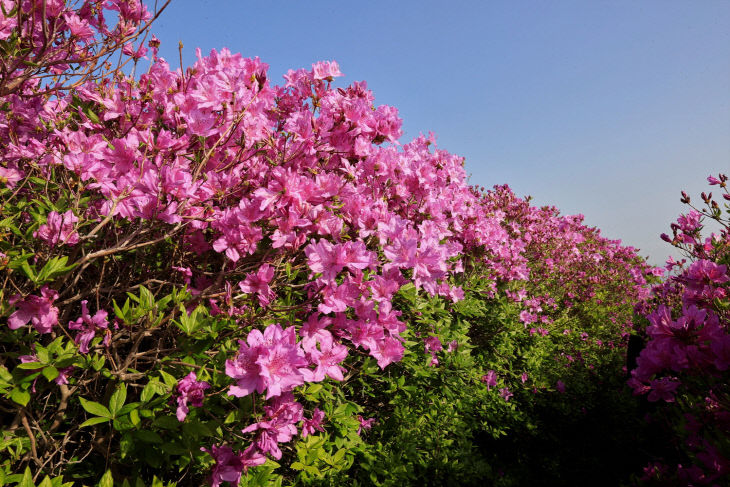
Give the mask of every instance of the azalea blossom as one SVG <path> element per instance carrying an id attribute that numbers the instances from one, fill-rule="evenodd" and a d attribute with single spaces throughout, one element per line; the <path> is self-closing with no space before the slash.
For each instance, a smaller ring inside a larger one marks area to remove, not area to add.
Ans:
<path id="1" fill-rule="evenodd" d="M 189 411 L 188 404 L 197 407 L 203 406 L 204 391 L 211 386 L 205 381 L 198 381 L 195 372 L 190 372 L 187 376 L 179 381 L 176 387 L 178 395 L 176 399 L 177 403 L 176 417 L 180 422 L 184 421 Z"/>
<path id="2" fill-rule="evenodd" d="M 51 333 L 52 327 L 58 324 L 58 317 L 59 309 L 52 304 L 58 297 L 58 293 L 54 290 L 44 285 L 41 289 L 41 296 L 29 295 L 23 300 L 18 294 L 9 299 L 9 304 L 17 306 L 17 310 L 9 316 L 7 322 L 10 329 L 14 330 L 19 328 L 26 324 L 30 321 L 33 327 L 40 333 Z"/>

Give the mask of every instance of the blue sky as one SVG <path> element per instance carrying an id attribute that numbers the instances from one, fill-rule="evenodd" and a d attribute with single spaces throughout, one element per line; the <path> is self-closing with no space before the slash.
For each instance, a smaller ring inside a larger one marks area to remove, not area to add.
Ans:
<path id="1" fill-rule="evenodd" d="M 153 29 L 162 41 L 161 55 L 176 67 L 178 40 L 184 42 L 184 65 L 192 64 L 196 46 L 204 51 L 226 47 L 247 57 L 257 56 L 270 65 L 270 78 L 278 82 L 288 69 L 306 67 L 319 60 L 337 60 L 345 76 L 340 84 L 366 79 L 379 104 L 395 105 L 404 121 L 404 141 L 433 130 L 440 148 L 465 157 L 471 184 L 489 187 L 507 182 L 519 195 L 532 195 L 534 203 L 558 206 L 564 214 L 584 213 L 587 224 L 601 228 L 604 235 L 641 249 L 640 254 L 659 265 L 674 250 L 658 238 L 684 208 L 678 198 L 682 188 L 698 199 L 707 175 L 730 171 L 730 1 L 457 1 L 387 1 L 349 2 L 330 0 L 215 1 L 173 0 Z"/>

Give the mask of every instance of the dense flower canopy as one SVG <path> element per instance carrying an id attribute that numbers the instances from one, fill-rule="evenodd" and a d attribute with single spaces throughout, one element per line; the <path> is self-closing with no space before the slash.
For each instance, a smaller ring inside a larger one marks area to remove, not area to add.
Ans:
<path id="1" fill-rule="evenodd" d="M 353 428 L 348 441 L 357 441 L 379 422 L 346 407 L 328 409 L 321 384 L 345 384 L 374 361 L 372 374 L 402 360 L 415 339 L 432 368 L 449 356 L 468 351 L 466 335 L 447 338 L 438 321 L 417 331 L 412 309 L 404 308 L 402 296 L 406 289 L 440 302 L 445 313 L 471 293 L 484 300 L 508 299 L 525 340 L 573 334 L 555 324 L 577 305 L 590 302 L 604 307 L 611 332 L 605 347 L 619 348 L 633 327 L 624 310 L 649 298 L 648 284 L 664 272 L 648 266 L 632 249 L 583 224 L 582 216 L 562 216 L 555 207 L 536 208 L 503 185 L 487 191 L 469 185 L 463 159 L 436 147 L 433 135 L 403 141 L 397 108 L 377 105 L 365 82 L 336 85 L 343 72 L 334 60 L 287 72 L 281 85 L 269 79 L 267 64 L 224 49 L 198 54 L 193 66 L 177 69 L 156 54 L 161 41 L 153 36 L 142 42 L 154 15 L 138 1 L 85 1 L 74 7 L 59 1 L 2 1 L 0 41 L 10 56 L 0 64 L 0 188 L 4 199 L 1 265 L 13 271 L 3 286 L 3 316 L 7 316 L 9 364 L 18 362 L 18 383 L 7 386 L 15 408 L 26 405 L 38 389 L 23 371 L 39 369 L 54 386 L 45 393 L 64 408 L 49 424 L 50 433 L 66 425 L 71 446 L 87 443 L 86 431 L 63 422 L 71 396 L 77 410 L 96 415 L 83 424 L 108 443 L 119 433 L 127 455 L 135 441 L 157 443 L 156 436 L 137 432 L 144 427 L 183 428 L 205 414 L 223 416 L 215 432 L 187 429 L 210 441 L 189 456 L 209 458 L 212 485 L 239 481 L 246 470 L 283 457 L 283 445 L 328 431 L 327 421 L 347 414 Z M 654 400 L 672 400 L 681 383 L 663 371 L 681 372 L 698 363 L 722 372 L 730 368 L 724 325 L 707 307 L 712 300 L 725 298 L 727 267 L 702 258 L 685 272 L 682 315 L 675 320 L 666 306 L 649 314 L 651 341 L 641 356 L 631 384 Z M 519 391 L 491 368 L 473 381 L 512 406 Z M 689 214 L 674 226 L 676 241 L 696 245 L 699 214 Z M 66 442 L 45 442 L 52 468 L 63 469 Z M 173 422 L 152 418 L 152 408 L 174 408 Z M 578 340 L 604 347 L 586 326 Z M 121 50 L 119 64 L 113 66 L 107 55 Z M 555 390 L 567 394 L 566 382 L 556 380 Z M 520 386 L 533 378 L 519 370 Z M 118 24 L 108 26 L 104 12 Z"/>

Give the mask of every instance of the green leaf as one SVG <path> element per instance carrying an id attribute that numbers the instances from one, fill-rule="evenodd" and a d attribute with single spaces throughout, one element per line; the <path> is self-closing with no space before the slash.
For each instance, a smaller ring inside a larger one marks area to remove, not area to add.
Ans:
<path id="1" fill-rule="evenodd" d="M 109 410 L 104 406 L 96 402 L 86 400 L 82 397 L 80 400 L 82 407 L 88 412 L 96 416 L 101 416 L 110 419 L 114 418 Z"/>
<path id="2" fill-rule="evenodd" d="M 129 415 L 131 423 L 135 426 L 138 426 L 141 422 L 138 410 L 137 409 L 133 409 L 130 413 Z"/>
<path id="3" fill-rule="evenodd" d="M 163 443 L 162 438 L 155 432 L 147 430 L 140 430 L 135 432 L 135 436 L 141 440 L 147 443 L 159 444 Z"/>
<path id="4" fill-rule="evenodd" d="M 44 367 L 44 364 L 43 364 L 39 362 L 26 362 L 28 363 L 23 363 L 19 364 L 16 368 L 23 370 L 31 370 L 40 369 Z"/>
<path id="5" fill-rule="evenodd" d="M 180 423 L 175 416 L 168 415 L 159 417 L 153 421 L 153 425 L 160 428 L 167 429 L 175 430 L 180 427 Z"/>
<path id="6" fill-rule="evenodd" d="M 10 392 L 10 397 L 13 401 L 22 406 L 26 406 L 30 400 L 30 393 L 26 390 L 15 388 Z"/>
<path id="7" fill-rule="evenodd" d="M 46 475 L 39 485 L 37 486 L 40 487 L 53 487 L 53 484 L 51 480 L 50 476 Z"/>
<path id="8" fill-rule="evenodd" d="M 53 366 L 47 366 L 42 370 L 42 374 L 49 382 L 54 380 L 55 379 L 59 376 L 59 372 L 57 368 Z"/>
<path id="9" fill-rule="evenodd" d="M 26 259 L 20 263 L 20 269 L 25 273 L 27 277 L 33 281 L 35 284 L 37 281 L 36 275 L 35 273 Z"/>
<path id="10" fill-rule="evenodd" d="M 172 388 L 176 386 L 178 381 L 175 377 L 168 373 L 162 370 L 160 370 L 160 375 L 166 385 Z"/>
<path id="11" fill-rule="evenodd" d="M 66 265 L 68 258 L 67 256 L 62 256 L 58 257 L 55 257 L 47 262 L 38 274 L 36 282 L 41 283 L 52 280 L 56 277 L 65 273 L 74 268 L 77 264 L 75 263 L 69 266 Z"/>
<path id="12" fill-rule="evenodd" d="M 97 124 L 101 122 L 98 116 L 91 108 L 92 107 L 87 107 L 85 111 L 85 112 L 88 117 L 92 122 Z"/>
<path id="13" fill-rule="evenodd" d="M 22 479 L 19 483 L 17 487 L 35 487 L 35 485 L 32 479 L 32 475 L 29 467 L 27 466 L 26 466 Z"/>
<path id="14" fill-rule="evenodd" d="M 120 384 L 117 389 L 112 395 L 109 402 L 109 410 L 111 413 L 112 417 L 116 417 L 118 412 L 120 411 L 126 400 L 127 393 L 126 384 Z"/>
<path id="15" fill-rule="evenodd" d="M 107 422 L 111 419 L 107 418 L 97 416 L 87 420 L 83 422 L 80 426 L 80 428 L 81 428 Z"/>
<path id="16" fill-rule="evenodd" d="M 97 485 L 97 487 L 113 487 L 114 484 L 112 474 L 110 470 L 107 470 L 102 477 L 100 481 Z"/>

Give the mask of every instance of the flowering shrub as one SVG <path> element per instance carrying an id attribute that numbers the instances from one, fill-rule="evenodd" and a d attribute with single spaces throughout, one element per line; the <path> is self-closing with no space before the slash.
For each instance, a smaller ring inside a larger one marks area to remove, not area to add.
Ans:
<path id="1" fill-rule="evenodd" d="M 334 61 L 287 73 L 283 86 L 269 82 L 266 63 L 224 50 L 199 55 L 193 67 L 175 70 L 156 54 L 161 41 L 147 34 L 153 15 L 138 0 L 84 1 L 73 5 L 57 0 L 1 1 L 0 46 L 5 53 L 0 68 L 0 267 L 5 271 L 0 298 L 0 402 L 3 430 L 0 482 L 51 485 L 66 482 L 135 485 L 211 484 L 330 483 L 353 477 L 375 483 L 454 477 L 469 482 L 499 477 L 503 458 L 474 455 L 476 444 L 517 430 L 535 410 L 533 397 L 594 390 L 592 370 L 619 365 L 630 304 L 645 297 L 644 286 L 655 272 L 627 249 L 551 208 L 534 208 L 503 186 L 487 192 L 468 185 L 462 159 L 436 148 L 432 137 L 421 136 L 403 145 L 397 109 L 376 105 L 364 81 L 340 88 L 332 84 L 342 73 Z M 409 424 L 419 410 L 430 435 Z"/>
<path id="2" fill-rule="evenodd" d="M 686 258 L 677 263 L 671 258 L 667 263 L 667 270 L 675 272 L 672 277 L 654 289 L 652 299 L 639 306 L 637 311 L 646 318 L 640 332 L 645 336 L 646 345 L 639 356 L 629 382 L 636 395 L 645 395 L 649 402 L 663 404 L 655 413 L 656 421 L 667 421 L 676 431 L 677 442 L 673 467 L 663 462 L 654 462 L 646 467 L 644 481 L 668 484 L 718 485 L 730 475 L 730 395 L 728 370 L 730 366 L 730 299 L 728 295 L 730 255 L 730 204 L 724 203 L 724 209 L 710 194 L 702 193 L 703 208 L 694 207 L 688 194 L 682 192 L 682 202 L 692 208 L 687 215 L 682 215 L 671 225 L 673 236 L 663 234 L 662 238 L 682 250 Z M 727 175 L 708 176 L 709 185 L 718 186 L 724 200 L 730 200 L 727 188 Z M 703 239 L 702 230 L 707 219 L 719 225 L 720 231 Z"/>

